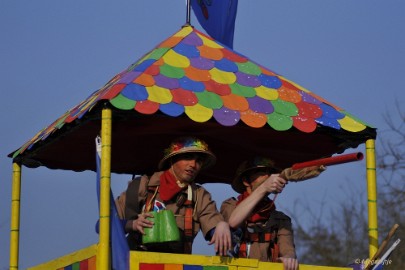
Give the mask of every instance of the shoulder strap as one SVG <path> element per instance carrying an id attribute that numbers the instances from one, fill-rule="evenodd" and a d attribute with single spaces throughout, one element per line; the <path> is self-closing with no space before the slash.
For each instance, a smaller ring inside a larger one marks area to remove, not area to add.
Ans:
<path id="1" fill-rule="evenodd" d="M 155 186 L 151 187 L 148 187 L 147 192 L 147 196 L 145 202 L 145 207 L 144 211 L 147 212 L 148 212 L 154 209 L 154 205 L 156 196 L 159 189 L 159 186 Z"/>
<path id="2" fill-rule="evenodd" d="M 193 236 L 194 226 L 193 221 L 194 203 L 194 192 L 193 188 L 189 185 L 187 191 L 187 199 L 184 204 L 185 208 L 184 227 L 184 235 L 185 239 L 184 248 L 185 253 L 191 253 L 191 248 L 193 241 Z"/>

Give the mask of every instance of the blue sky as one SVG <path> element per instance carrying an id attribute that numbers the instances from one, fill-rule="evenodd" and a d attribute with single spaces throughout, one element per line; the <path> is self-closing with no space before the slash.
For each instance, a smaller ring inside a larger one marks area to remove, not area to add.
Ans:
<path id="1" fill-rule="evenodd" d="M 25 0 L 15 1 L 5 0 L 0 2 L 0 76 L 2 103 L 0 118 L 2 125 L 0 155 L 0 214 L 0 269 L 7 269 L 9 260 L 9 243 L 12 160 L 6 157 L 43 128 L 138 59 L 161 41 L 173 34 L 186 22 L 185 0 L 126 1 L 85 1 Z M 403 74 L 405 70 L 405 1 L 399 0 L 254 0 L 239 0 L 234 45 L 235 50 L 343 108 L 381 131 L 385 128 L 383 114 L 394 107 L 395 101 L 404 103 Z M 94 172 L 74 173 L 57 170 L 23 168 L 20 246 L 20 268 L 24 269 L 98 242 L 93 228 L 97 215 Z M 331 167 L 317 179 L 300 184 L 291 184 L 277 200 L 280 209 L 293 213 L 297 201 L 308 201 L 315 208 L 326 199 L 325 212 L 336 207 L 340 198 L 338 190 L 347 188 L 365 191 L 365 161 Z M 227 185 L 206 185 L 218 203 L 234 194 Z M 124 189 L 130 176 L 113 175 L 113 191 L 116 195 Z M 195 249 L 197 253 L 212 254 L 213 250 L 199 238 Z M 302 211 L 293 221 L 308 224 L 311 218 Z M 193 16 L 191 24 L 202 30 Z M 364 152 L 364 145 L 358 149 Z"/>

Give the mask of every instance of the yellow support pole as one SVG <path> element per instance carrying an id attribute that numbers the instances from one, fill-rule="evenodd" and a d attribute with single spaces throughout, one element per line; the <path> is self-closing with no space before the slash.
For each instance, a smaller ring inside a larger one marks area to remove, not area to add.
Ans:
<path id="1" fill-rule="evenodd" d="M 367 178 L 367 185 L 368 207 L 368 220 L 369 242 L 369 257 L 372 258 L 378 249 L 378 233 L 377 198 L 376 166 L 375 147 L 375 140 L 370 139 L 366 141 L 366 156 Z"/>
<path id="2" fill-rule="evenodd" d="M 111 144 L 112 112 L 110 108 L 105 108 L 102 110 L 101 131 L 101 161 L 100 184 L 100 206 L 99 223 L 100 227 L 99 240 L 99 244 L 97 260 L 97 269 L 104 270 L 110 269 L 110 247 L 109 243 L 110 235 L 110 193 L 111 171 Z"/>
<path id="3" fill-rule="evenodd" d="M 13 270 L 18 269 L 19 253 L 19 241 L 20 219 L 20 208 L 21 186 L 21 165 L 17 163 L 13 163 L 12 186 L 11 216 L 10 237 L 10 267 L 9 269 Z"/>

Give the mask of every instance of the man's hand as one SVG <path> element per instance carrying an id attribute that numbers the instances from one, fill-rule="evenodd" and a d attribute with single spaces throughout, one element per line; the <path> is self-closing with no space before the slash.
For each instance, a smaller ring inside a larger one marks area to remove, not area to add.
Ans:
<path id="1" fill-rule="evenodd" d="M 282 262 L 284 266 L 284 270 L 298 270 L 299 264 L 297 259 L 293 258 L 280 257 L 279 256 L 278 261 Z"/>
<path id="2" fill-rule="evenodd" d="M 231 235 L 229 224 L 223 221 L 222 221 L 217 224 L 214 234 L 211 240 L 208 245 L 215 244 L 215 251 L 218 255 L 222 256 L 226 256 L 227 255 L 227 251 L 231 249 L 232 248 Z"/>
<path id="3" fill-rule="evenodd" d="M 132 227 L 133 231 L 136 231 L 142 233 L 140 234 L 145 234 L 144 229 L 145 227 L 150 228 L 152 228 L 154 223 L 154 222 L 146 218 L 149 218 L 147 217 L 153 218 L 154 216 L 150 213 L 141 213 L 135 221 L 134 219 L 132 223 Z"/>
<path id="4" fill-rule="evenodd" d="M 283 189 L 287 183 L 287 181 L 279 176 L 279 174 L 273 174 L 265 180 L 261 185 L 265 190 L 268 193 L 281 193 Z"/>

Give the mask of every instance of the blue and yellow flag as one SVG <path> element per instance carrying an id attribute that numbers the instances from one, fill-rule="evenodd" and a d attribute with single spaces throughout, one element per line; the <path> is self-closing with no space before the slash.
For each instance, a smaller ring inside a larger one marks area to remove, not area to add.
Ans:
<path id="1" fill-rule="evenodd" d="M 234 31 L 235 27 L 235 22 L 237 10 L 238 0 L 192 0 L 191 5 L 195 15 L 201 25 L 207 33 L 209 35 L 216 40 L 221 43 L 229 47 L 229 48 L 233 48 Z"/>

